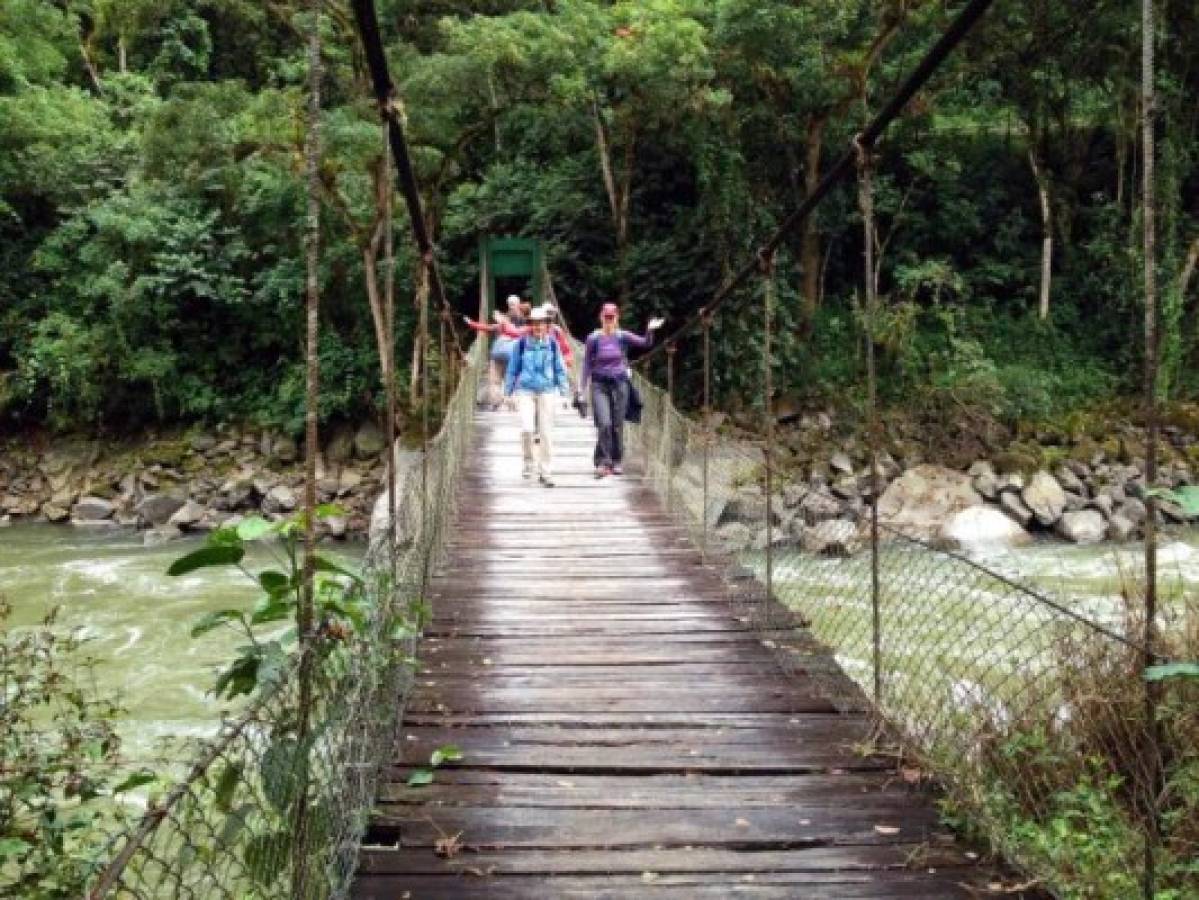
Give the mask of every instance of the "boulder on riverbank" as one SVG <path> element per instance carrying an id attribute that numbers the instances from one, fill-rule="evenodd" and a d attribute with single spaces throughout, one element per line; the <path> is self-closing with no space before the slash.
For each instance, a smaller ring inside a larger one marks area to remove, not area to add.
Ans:
<path id="1" fill-rule="evenodd" d="M 939 536 L 942 542 L 954 548 L 999 548 L 1008 549 L 1026 545 L 1032 541 L 1031 535 L 1013 519 L 993 506 L 974 505 L 953 514 L 942 526 Z"/>
<path id="2" fill-rule="evenodd" d="M 926 539 L 934 538 L 949 519 L 957 513 L 982 503 L 982 498 L 973 486 L 973 479 L 968 474 L 932 464 L 923 464 L 909 470 L 891 483 L 879 500 L 879 518 L 881 524 L 909 535 Z"/>

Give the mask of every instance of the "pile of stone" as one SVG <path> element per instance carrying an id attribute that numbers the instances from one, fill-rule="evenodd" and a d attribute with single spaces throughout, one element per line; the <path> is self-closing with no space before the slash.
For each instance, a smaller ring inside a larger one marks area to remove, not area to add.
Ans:
<path id="1" fill-rule="evenodd" d="M 237 522 L 251 513 L 274 519 L 293 513 L 303 501 L 303 469 L 299 445 L 287 435 L 226 428 L 160 440 L 148 440 L 132 445 L 103 445 L 97 441 L 68 440 L 54 443 L 41 452 L 14 444 L 0 452 L 0 525 L 22 520 L 93 526 L 127 526 L 147 529 L 146 543 L 162 542 L 190 531 L 204 531 Z M 334 538 L 366 535 L 372 503 L 385 481 L 385 439 L 376 425 L 368 422 L 356 428 L 335 428 L 318 457 L 318 503 L 335 502 L 345 513 L 321 521 L 322 532 Z"/>
<path id="2" fill-rule="evenodd" d="M 877 475 L 880 521 L 886 534 L 897 532 L 952 547 L 987 545 L 1011 547 L 1029 543 L 1038 533 L 1078 544 L 1130 540 L 1139 536 L 1147 517 L 1145 476 L 1142 467 L 1097 459 L 1090 463 L 1068 459 L 1048 470 L 1002 471 L 990 459 L 976 462 L 965 472 L 931 464 L 916 464 L 904 471 L 889 454 L 881 455 Z M 773 497 L 771 538 L 776 544 L 793 545 L 812 553 L 849 554 L 859 549 L 867 538 L 872 481 L 868 467 L 855 466 L 846 452 L 837 452 L 807 480 L 788 483 Z M 761 488 L 752 482 L 742 487 L 725 503 L 715 523 L 717 541 L 729 551 L 760 550 L 767 546 L 766 501 Z M 1174 462 L 1163 471 L 1161 482 L 1174 487 L 1190 484 L 1192 475 L 1184 465 Z M 1176 504 L 1158 499 L 1159 519 L 1164 524 L 1188 522 L 1185 512 Z"/>

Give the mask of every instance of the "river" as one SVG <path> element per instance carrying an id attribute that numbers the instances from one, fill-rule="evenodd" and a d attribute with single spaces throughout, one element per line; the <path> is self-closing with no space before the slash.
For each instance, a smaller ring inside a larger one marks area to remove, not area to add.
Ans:
<path id="1" fill-rule="evenodd" d="M 60 628 L 79 628 L 88 639 L 86 654 L 96 660 L 97 688 L 117 693 L 129 713 L 120 728 L 128 756 L 138 761 L 156 759 L 163 739 L 211 735 L 228 707 L 206 695 L 218 667 L 244 639 L 225 627 L 193 640 L 190 627 L 203 613 L 227 607 L 247 607 L 257 597 L 257 586 L 236 569 L 207 569 L 179 579 L 165 575 L 170 562 L 200 545 L 200 539 L 186 539 L 151 548 L 142 547 L 142 534 L 128 531 L 74 529 L 47 525 L 21 525 L 0 530 L 0 593 L 13 605 L 12 627 L 31 626 L 58 606 Z M 1044 543 L 982 559 L 998 568 L 1053 591 L 1086 615 L 1115 624 L 1119 620 L 1121 572 L 1135 571 L 1140 564 L 1139 547 L 1102 545 L 1086 547 Z M 1199 583 L 1199 529 L 1163 537 L 1158 563 L 1168 594 L 1180 587 L 1193 591 Z M 270 561 L 265 548 L 256 547 L 246 563 L 252 571 Z M 349 559 L 361 558 L 363 547 L 340 544 L 334 554 Z M 825 563 L 832 578 L 837 562 Z"/>
<path id="2" fill-rule="evenodd" d="M 34 626 L 55 606 L 59 609 L 57 626 L 64 629 L 79 628 L 87 640 L 83 654 L 95 660 L 96 687 L 104 694 L 115 693 L 128 712 L 119 727 L 126 756 L 138 763 L 176 755 L 162 745 L 165 740 L 212 735 L 229 705 L 206 695 L 218 668 L 245 639 L 229 628 L 219 628 L 197 639 L 190 636 L 191 625 L 206 612 L 231 607 L 248 608 L 260 594 L 256 584 L 235 568 L 205 569 L 178 579 L 165 574 L 171 562 L 203 544 L 201 538 L 188 538 L 151 548 L 143 548 L 141 532 L 111 529 L 90 530 L 48 525 L 21 525 L 0 529 L 0 594 L 13 606 L 10 628 Z M 267 549 L 257 545 L 247 557 L 247 566 L 252 572 L 272 562 Z M 365 548 L 338 544 L 331 555 L 348 560 L 360 558 Z"/>

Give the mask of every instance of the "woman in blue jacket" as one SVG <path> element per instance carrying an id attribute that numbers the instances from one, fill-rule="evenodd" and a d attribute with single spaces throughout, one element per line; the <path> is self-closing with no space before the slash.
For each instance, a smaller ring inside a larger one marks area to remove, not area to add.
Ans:
<path id="1" fill-rule="evenodd" d="M 524 478 L 531 478 L 535 467 L 542 485 L 552 488 L 552 433 L 554 414 L 554 395 L 568 396 L 569 382 L 561 352 L 556 341 L 550 336 L 547 312 L 541 307 L 534 309 L 530 317 L 531 333 L 520 337 L 513 346 L 504 383 L 505 397 L 516 397 L 520 419 Z"/>

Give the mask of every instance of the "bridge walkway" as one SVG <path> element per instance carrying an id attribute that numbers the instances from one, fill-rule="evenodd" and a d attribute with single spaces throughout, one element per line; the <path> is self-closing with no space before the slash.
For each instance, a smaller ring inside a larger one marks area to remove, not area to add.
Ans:
<path id="1" fill-rule="evenodd" d="M 407 709 L 393 765 L 386 771 L 353 896 L 367 900 L 455 897 L 722 897 L 733 895 L 816 898 L 978 897 L 995 876 L 940 828 L 931 798 L 907 784 L 891 758 L 863 755 L 872 731 L 866 715 L 838 713 L 821 695 L 813 681 L 786 675 L 769 648 L 728 601 L 726 583 L 664 510 L 649 486 L 633 475 L 596 481 L 591 472 L 592 427 L 572 414 L 559 413 L 555 488 L 521 481 L 516 417 L 508 413 L 479 413 L 473 464 L 467 464 L 447 564 L 432 582 L 434 618 L 421 649 L 423 667 Z M 444 744 L 459 747 L 463 758 L 437 770 L 432 786 L 408 787 L 407 777 Z M 832 664 L 813 644 L 812 667 Z"/>

